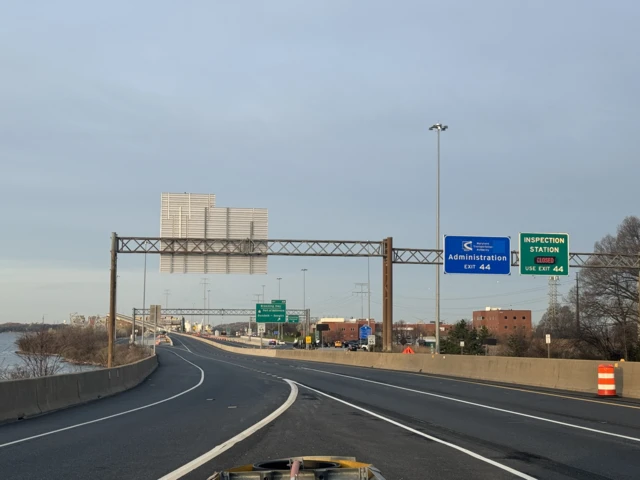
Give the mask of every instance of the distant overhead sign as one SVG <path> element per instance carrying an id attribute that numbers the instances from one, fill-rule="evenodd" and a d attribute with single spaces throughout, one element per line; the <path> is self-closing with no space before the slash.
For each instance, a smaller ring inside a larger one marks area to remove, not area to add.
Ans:
<path id="1" fill-rule="evenodd" d="M 520 233 L 520 239 L 519 266 L 521 275 L 564 276 L 569 275 L 569 262 L 570 258 L 569 247 L 569 235 L 564 233 Z"/>
<path id="2" fill-rule="evenodd" d="M 462 236 L 453 236 L 445 235 L 444 240 L 444 248 L 443 252 L 444 262 L 444 274 L 481 274 L 510 275 L 511 269 L 510 237 Z"/>
<path id="3" fill-rule="evenodd" d="M 300 321 L 299 315 L 288 315 L 288 323 L 299 323 L 299 319 Z"/>
<path id="4" fill-rule="evenodd" d="M 271 303 L 267 304 L 256 304 L 256 323 L 285 323 L 286 319 L 286 308 L 285 304 L 275 303 L 277 304 Z"/>

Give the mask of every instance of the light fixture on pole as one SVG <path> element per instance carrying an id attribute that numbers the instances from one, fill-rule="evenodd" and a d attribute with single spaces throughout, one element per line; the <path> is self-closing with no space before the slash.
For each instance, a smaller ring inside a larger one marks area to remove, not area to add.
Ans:
<path id="1" fill-rule="evenodd" d="M 367 275 L 368 303 L 368 307 L 367 322 L 370 327 L 371 325 L 371 295 L 370 274 L 370 257 L 367 257 Z"/>
<path id="2" fill-rule="evenodd" d="M 165 309 L 169 308 L 168 307 L 168 299 L 170 295 L 170 291 L 169 289 L 165 289 L 164 291 L 165 301 Z"/>
<path id="3" fill-rule="evenodd" d="M 142 305 L 143 309 L 141 327 L 141 345 L 144 346 L 144 336 L 145 316 L 144 311 L 146 308 L 146 285 L 147 263 L 147 253 L 145 247 L 144 260 L 144 266 L 143 289 L 143 300 Z M 133 332 L 134 338 L 134 344 L 135 342 L 135 331 Z M 145 240 L 144 244 L 147 245 L 147 241 Z"/>
<path id="4" fill-rule="evenodd" d="M 437 179 L 436 222 L 436 249 L 440 250 L 441 237 L 440 234 L 440 133 L 447 130 L 448 126 L 440 123 L 436 123 L 429 128 L 430 131 L 435 130 L 437 133 Z M 435 334 L 436 338 L 435 353 L 440 354 L 440 267 L 436 264 L 436 277 L 435 326 Z"/>
<path id="5" fill-rule="evenodd" d="M 210 295 L 211 291 L 209 288 L 207 291 L 207 309 L 210 310 Z M 207 314 L 207 324 L 210 325 L 210 316 L 208 311 Z"/>
<path id="6" fill-rule="evenodd" d="M 119 300 L 119 296 L 117 294 L 116 299 L 116 320 L 114 323 L 114 331 L 113 333 L 114 343 L 117 338 L 117 322 L 118 306 L 117 304 Z M 118 274 L 116 278 L 118 279 L 121 277 Z M 44 314 L 43 316 L 43 324 L 44 322 Z M 119 285 L 119 282 L 117 282 L 117 285 Z"/>
<path id="7" fill-rule="evenodd" d="M 306 271 L 309 269 L 304 268 L 300 270 L 303 272 L 303 310 L 305 313 L 305 318 L 306 322 L 305 323 L 306 335 L 309 335 L 310 331 L 309 321 L 306 310 Z M 306 348 L 309 348 L 308 344 Z"/>
<path id="8" fill-rule="evenodd" d="M 203 285 L 203 313 L 202 324 L 201 333 L 204 334 L 205 332 L 205 322 L 207 314 L 205 313 L 207 308 L 207 294 L 208 280 L 205 276 L 204 278 L 203 276 L 201 284 Z"/>
<path id="9" fill-rule="evenodd" d="M 278 327 L 278 338 L 281 339 L 284 337 L 284 324 L 279 324 Z M 278 299 L 281 300 L 281 283 L 282 277 L 277 277 L 278 285 Z M 286 318 L 285 321 L 286 323 Z"/>

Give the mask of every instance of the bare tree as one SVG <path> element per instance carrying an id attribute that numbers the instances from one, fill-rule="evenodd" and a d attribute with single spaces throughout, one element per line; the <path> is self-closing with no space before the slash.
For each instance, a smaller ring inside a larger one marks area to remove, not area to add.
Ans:
<path id="1" fill-rule="evenodd" d="M 15 341 L 20 349 L 20 356 L 23 363 L 10 372 L 11 378 L 30 378 L 54 375 L 58 373 L 62 368 L 63 357 L 55 352 L 61 351 L 61 346 L 56 344 L 56 336 L 48 329 L 44 327 L 32 332 L 26 332 Z"/>
<path id="2" fill-rule="evenodd" d="M 617 269 L 583 268 L 579 277 L 579 328 L 578 337 L 581 341 L 597 350 L 603 358 L 616 359 L 622 357 L 627 360 L 640 358 L 638 339 L 639 330 L 638 301 L 638 269 Z M 594 251 L 598 253 L 612 253 L 640 255 L 640 218 L 631 216 L 624 219 L 618 228 L 616 236 L 608 235 L 595 244 Z M 575 305 L 577 298 L 575 286 L 569 293 L 568 301 Z"/>
<path id="3" fill-rule="evenodd" d="M 552 324 L 549 311 L 545 312 L 537 326 L 535 332 L 535 337 L 542 338 L 546 334 L 551 334 L 553 339 L 562 339 L 575 338 L 576 334 L 576 314 L 573 308 L 567 305 L 563 305 L 557 310 L 555 323 Z"/>

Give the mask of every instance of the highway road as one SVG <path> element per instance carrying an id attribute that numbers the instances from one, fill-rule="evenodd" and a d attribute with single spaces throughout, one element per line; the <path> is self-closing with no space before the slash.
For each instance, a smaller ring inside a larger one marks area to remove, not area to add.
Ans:
<path id="1" fill-rule="evenodd" d="M 174 346 L 158 346 L 160 367 L 148 380 L 134 390 L 79 407 L 0 427 L 0 463 L 5 477 L 14 479 L 63 478 L 174 479 L 204 479 L 217 469 L 266 459 L 299 455 L 351 455 L 380 467 L 388 480 L 451 479 L 638 479 L 640 447 L 640 404 L 629 402 L 612 403 L 584 396 L 544 392 L 415 374 L 232 354 L 188 337 L 173 335 Z"/>

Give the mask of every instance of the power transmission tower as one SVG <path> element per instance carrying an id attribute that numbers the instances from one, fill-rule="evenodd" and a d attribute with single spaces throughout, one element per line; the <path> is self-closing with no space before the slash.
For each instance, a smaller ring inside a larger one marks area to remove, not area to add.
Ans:
<path id="1" fill-rule="evenodd" d="M 208 280 L 206 277 L 202 277 L 201 285 L 203 285 L 203 308 L 205 311 L 205 313 L 203 313 L 203 319 L 202 323 L 203 327 L 201 333 L 204 333 L 204 328 L 206 316 L 207 302 L 207 286 L 209 285 Z"/>
<path id="2" fill-rule="evenodd" d="M 355 286 L 359 286 L 360 287 L 360 291 L 356 291 L 352 292 L 353 294 L 362 296 L 361 297 L 361 319 L 364 319 L 364 295 L 369 295 L 369 284 L 367 283 L 355 283 Z M 366 286 L 367 286 L 367 290 L 366 292 L 362 289 Z"/>
<path id="3" fill-rule="evenodd" d="M 556 332 L 557 330 L 558 299 L 558 288 L 559 276 L 550 276 L 548 281 L 549 287 L 549 326 L 550 324 L 549 331 L 552 332 Z"/>

